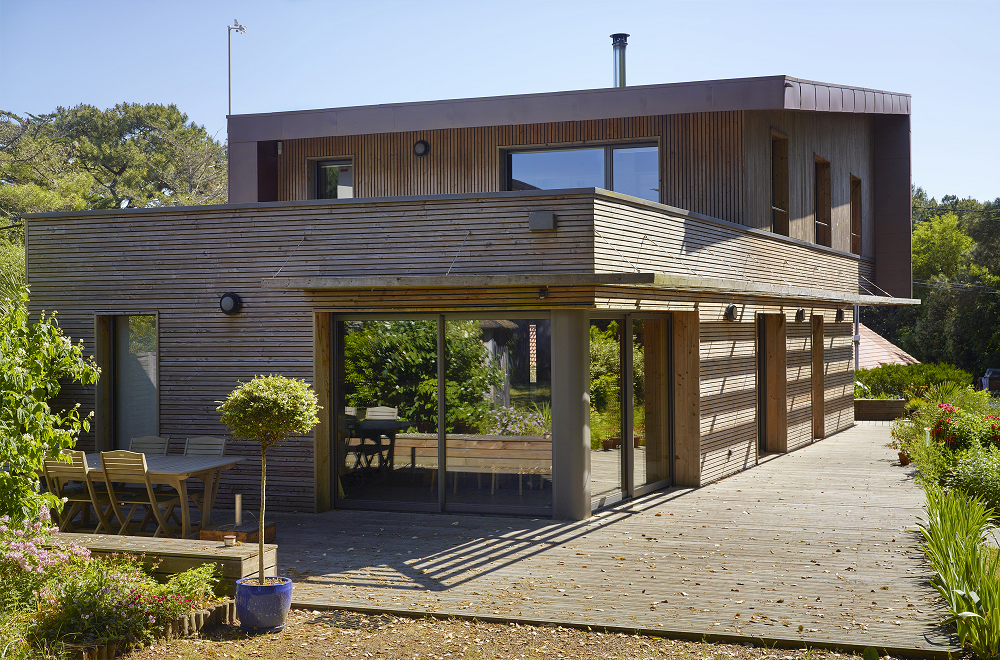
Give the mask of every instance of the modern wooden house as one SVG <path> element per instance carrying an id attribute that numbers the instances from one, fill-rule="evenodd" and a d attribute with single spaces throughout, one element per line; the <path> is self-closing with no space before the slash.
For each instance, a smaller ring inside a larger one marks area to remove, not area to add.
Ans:
<path id="1" fill-rule="evenodd" d="M 215 408 L 238 381 L 274 372 L 311 381 L 325 406 L 315 432 L 274 451 L 269 477 L 274 506 L 297 511 L 347 507 L 520 513 L 581 520 L 597 507 L 672 485 L 699 486 L 752 467 L 764 453 L 792 451 L 853 425 L 852 323 L 854 306 L 910 303 L 910 96 L 775 76 L 769 77 L 229 117 L 230 205 L 44 214 L 27 219 L 28 270 L 34 311 L 58 309 L 62 328 L 93 350 L 104 371 L 97 387 L 65 392 L 96 413 L 95 430 L 80 441 L 86 448 L 124 446 L 133 435 L 169 435 L 178 448 L 186 436 L 226 434 Z M 250 462 L 226 475 L 219 498 L 256 495 L 256 468 Z M 254 453 L 235 442 L 226 451 Z"/>

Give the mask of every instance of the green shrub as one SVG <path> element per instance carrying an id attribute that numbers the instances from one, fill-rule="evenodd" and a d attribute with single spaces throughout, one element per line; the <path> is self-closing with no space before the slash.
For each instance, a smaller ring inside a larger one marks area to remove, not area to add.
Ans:
<path id="1" fill-rule="evenodd" d="M 961 645 L 968 644 L 979 657 L 985 659 L 996 658 L 1000 653 L 1000 576 L 998 570 L 1000 555 L 987 548 L 983 542 L 983 533 L 994 511 L 980 499 L 956 490 L 944 491 L 935 486 L 925 487 L 927 498 L 926 512 L 928 518 L 918 526 L 925 542 L 924 549 L 929 562 L 936 573 L 931 581 L 946 603 L 951 616 L 945 623 L 955 623 Z"/>
<path id="2" fill-rule="evenodd" d="M 956 383 L 961 387 L 972 384 L 972 375 L 957 367 L 947 364 L 924 363 L 911 365 L 886 364 L 872 369 L 859 369 L 854 372 L 856 381 L 868 395 L 866 398 L 889 398 L 904 397 L 908 399 L 922 396 L 930 386 L 948 382 Z"/>
<path id="3" fill-rule="evenodd" d="M 949 483 L 953 488 L 963 491 L 971 496 L 981 498 L 986 505 L 1000 513 L 1000 448 L 994 447 L 983 447 L 975 445 L 957 461 L 949 478 Z"/>

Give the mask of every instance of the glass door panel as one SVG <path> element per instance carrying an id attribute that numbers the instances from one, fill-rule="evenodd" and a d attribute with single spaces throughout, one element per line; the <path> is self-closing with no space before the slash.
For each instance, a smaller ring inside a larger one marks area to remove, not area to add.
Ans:
<path id="1" fill-rule="evenodd" d="M 342 499 L 393 502 L 437 503 L 438 440 L 437 373 L 437 319 L 385 319 L 381 320 L 341 320 L 337 322 L 337 432 L 335 448 L 338 497 Z"/>
<path id="2" fill-rule="evenodd" d="M 633 369 L 633 434 L 634 438 L 633 487 L 640 492 L 644 486 L 665 480 L 670 477 L 669 429 L 670 423 L 668 353 L 670 333 L 668 318 L 650 318 L 646 319 L 633 319 L 632 359 Z"/>
<path id="3" fill-rule="evenodd" d="M 158 348 L 157 317 L 153 315 L 114 316 L 114 414 L 115 448 L 128 450 L 132 438 L 158 434 Z"/>
<path id="4" fill-rule="evenodd" d="M 622 321 L 594 319 L 591 323 L 590 332 L 591 413 L 590 418 L 591 446 L 591 497 L 597 503 L 620 496 L 623 488 L 623 405 L 622 332 Z"/>
<path id="5" fill-rule="evenodd" d="M 548 319 L 526 319 L 452 320 L 445 321 L 446 378 L 446 500 L 447 504 L 480 505 L 500 510 L 513 507 L 550 508 L 552 504 L 551 376 L 550 323 Z"/>

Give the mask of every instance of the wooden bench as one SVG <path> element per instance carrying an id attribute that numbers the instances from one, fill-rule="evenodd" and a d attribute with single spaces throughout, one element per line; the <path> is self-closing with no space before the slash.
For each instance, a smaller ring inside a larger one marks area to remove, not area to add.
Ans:
<path id="1" fill-rule="evenodd" d="M 543 479 L 552 475 L 552 450 L 551 439 L 534 436 L 516 436 L 449 434 L 447 438 L 447 472 L 455 473 L 454 488 L 457 493 L 459 473 L 472 473 L 477 475 L 479 488 L 482 488 L 482 474 L 491 475 L 491 494 L 495 493 L 497 486 L 497 476 L 504 474 L 517 474 L 519 494 L 523 493 L 524 476 L 528 474 L 530 487 L 531 477 L 537 475 L 540 487 Z M 415 472 L 419 468 L 437 468 L 437 434 L 399 434 L 396 438 L 394 470 L 411 469 Z M 433 488 L 437 471 L 432 473 L 431 484 Z"/>
<path id="2" fill-rule="evenodd" d="M 241 544 L 226 548 L 222 542 L 180 539 L 72 533 L 60 533 L 53 536 L 53 540 L 65 544 L 74 542 L 88 549 L 94 556 L 108 556 L 115 553 L 126 553 L 142 557 L 143 564 L 148 568 L 152 568 L 152 575 L 159 581 L 165 582 L 170 576 L 207 563 L 213 563 L 219 566 L 221 577 L 217 590 L 218 595 L 233 595 L 236 579 L 258 575 L 258 544 Z M 276 576 L 277 545 L 268 543 L 265 547 L 265 576 Z"/>

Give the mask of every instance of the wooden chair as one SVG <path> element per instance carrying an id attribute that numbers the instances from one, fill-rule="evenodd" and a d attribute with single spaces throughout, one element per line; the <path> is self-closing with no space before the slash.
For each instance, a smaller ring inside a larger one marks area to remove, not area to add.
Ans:
<path id="1" fill-rule="evenodd" d="M 364 467 L 371 468 L 373 460 L 377 457 L 380 469 L 385 466 L 385 457 L 391 446 L 388 442 L 383 442 L 383 434 L 367 435 L 372 444 L 365 442 L 363 437 L 361 444 L 355 449 L 359 467 L 364 460 Z M 381 421 L 386 420 L 393 421 L 398 419 L 398 408 L 386 406 L 377 406 L 366 409 L 365 420 Z"/>
<path id="2" fill-rule="evenodd" d="M 145 515 L 137 531 L 141 531 L 152 518 L 158 523 L 153 536 L 159 536 L 168 532 L 167 517 L 171 515 L 174 509 L 182 504 L 177 496 L 158 496 L 150 480 L 145 455 L 141 453 L 119 450 L 101 453 L 102 470 L 114 513 L 121 525 L 118 534 L 123 535 L 127 533 L 132 517 L 140 506 L 145 510 Z M 145 484 L 145 492 L 136 489 L 114 488 L 115 484 L 137 484 Z M 130 507 L 127 515 L 123 515 L 123 507 Z"/>
<path id="3" fill-rule="evenodd" d="M 185 439 L 184 457 L 199 456 L 224 456 L 226 442 L 226 438 L 222 438 L 210 436 L 198 436 Z M 188 484 L 188 495 L 195 504 L 199 511 L 203 513 L 204 489 L 200 487 L 193 488 Z M 213 490 L 213 501 L 218 489 L 218 480 L 217 478 Z"/>
<path id="4" fill-rule="evenodd" d="M 166 455 L 168 451 L 169 441 L 169 436 L 164 437 L 154 436 L 144 436 L 131 438 L 129 451 L 152 455 Z"/>
<path id="5" fill-rule="evenodd" d="M 81 514 L 81 523 L 88 520 L 90 507 L 93 506 L 99 521 L 95 533 L 107 532 L 111 534 L 111 528 L 105 514 L 112 504 L 107 493 L 97 491 L 94 487 L 85 453 L 81 451 L 63 450 L 63 454 L 71 457 L 72 462 L 67 462 L 54 458 L 48 458 L 44 460 L 43 474 L 49 491 L 65 500 L 64 507 L 57 517 L 60 531 L 73 530 L 72 521 L 77 514 Z"/>
<path id="6" fill-rule="evenodd" d="M 394 407 L 382 406 L 367 408 L 365 418 L 369 420 L 394 420 L 398 419 L 398 409 Z"/>

